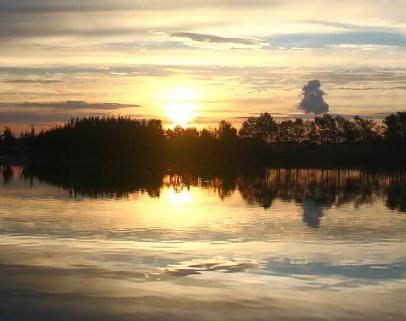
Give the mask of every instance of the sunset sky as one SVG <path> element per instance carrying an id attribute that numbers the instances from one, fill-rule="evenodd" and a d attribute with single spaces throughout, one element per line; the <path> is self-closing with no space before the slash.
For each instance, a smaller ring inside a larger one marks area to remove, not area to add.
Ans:
<path id="1" fill-rule="evenodd" d="M 349 115 L 358 114 L 378 119 L 391 112 L 406 110 L 406 0 L 343 0 L 339 1 L 269 0 L 114 0 L 0 0 L 0 124 L 20 128 L 33 124 L 39 127 L 49 127 L 67 120 L 73 116 L 112 114 L 145 118 L 158 117 L 163 119 L 166 125 L 212 126 L 223 118 L 238 125 L 245 117 L 266 111 L 277 117 L 304 117 L 303 112 L 298 109 L 301 98 L 301 89 L 309 80 L 318 79 L 322 84 L 331 113 Z"/>

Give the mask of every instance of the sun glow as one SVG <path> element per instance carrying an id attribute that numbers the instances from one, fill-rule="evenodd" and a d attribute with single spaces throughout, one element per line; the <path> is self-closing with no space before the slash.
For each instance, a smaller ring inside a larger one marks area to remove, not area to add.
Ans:
<path id="1" fill-rule="evenodd" d="M 184 127 L 188 127 L 191 121 L 197 116 L 196 112 L 199 107 L 197 102 L 198 96 L 194 90 L 185 88 L 175 88 L 168 91 L 162 95 L 164 114 L 171 122 L 171 127 L 179 126 Z"/>

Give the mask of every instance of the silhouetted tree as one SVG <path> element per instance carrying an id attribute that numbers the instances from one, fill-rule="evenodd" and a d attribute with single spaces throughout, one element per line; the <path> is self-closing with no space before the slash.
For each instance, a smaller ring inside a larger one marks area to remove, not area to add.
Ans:
<path id="1" fill-rule="evenodd" d="M 245 138 L 251 138 L 265 142 L 269 142 L 275 139 L 276 134 L 277 135 L 278 127 L 272 116 L 268 113 L 263 113 L 258 117 L 250 117 L 245 121 L 243 123 L 241 128 L 239 132 L 239 136 Z"/>
<path id="2" fill-rule="evenodd" d="M 375 121 L 371 120 L 365 120 L 358 116 L 354 116 L 354 125 L 356 133 L 357 138 L 356 141 L 359 142 L 363 142 L 367 143 L 376 142 L 380 139 L 380 134 L 379 130 Z"/>
<path id="3" fill-rule="evenodd" d="M 301 143 L 305 141 L 305 125 L 303 119 L 295 119 L 294 124 L 293 122 L 293 127 L 291 131 L 292 141 L 297 143 Z"/>
<path id="4" fill-rule="evenodd" d="M 17 140 L 13 132 L 9 127 L 5 127 L 5 128 L 2 135 L 2 143 L 7 146 L 12 146 L 16 144 Z"/>
<path id="5" fill-rule="evenodd" d="M 294 129 L 294 122 L 291 120 L 284 120 L 286 121 L 281 121 L 278 126 L 278 132 L 277 141 L 283 143 L 290 143 L 295 142 Z"/>
<path id="6" fill-rule="evenodd" d="M 234 127 L 233 127 L 231 123 L 224 120 L 222 120 L 219 124 L 219 126 L 216 132 L 217 136 L 220 140 L 233 140 L 237 139 L 237 129 Z"/>
<path id="7" fill-rule="evenodd" d="M 398 112 L 397 114 L 393 114 L 385 118 L 384 122 L 387 127 L 384 133 L 386 139 L 390 142 L 399 144 L 400 143 L 406 143 L 406 112 Z"/>
<path id="8" fill-rule="evenodd" d="M 132 160 L 153 162 L 159 159 L 163 147 L 164 135 L 161 120 L 133 120 L 127 117 L 89 117 L 81 119 L 71 119 L 66 125 L 43 132 L 38 135 L 36 141 L 37 148 L 40 152 L 57 155 L 63 155 L 72 158 L 92 158 L 108 160 Z"/>
<path id="9" fill-rule="evenodd" d="M 319 137 L 319 141 L 322 143 L 332 144 L 336 143 L 340 143 L 340 139 L 342 136 L 342 132 L 339 131 L 339 127 L 337 125 L 340 120 L 340 116 L 334 116 L 327 114 L 320 117 L 315 117 L 315 123 L 318 128 Z"/>
<path id="10" fill-rule="evenodd" d="M 19 138 L 21 142 L 25 145 L 32 144 L 35 139 L 36 135 L 34 126 L 31 126 L 31 130 L 29 131 L 25 131 L 21 132 L 21 133 Z"/>
<path id="11" fill-rule="evenodd" d="M 318 129 L 315 122 L 310 120 L 307 120 L 304 124 L 304 138 L 307 143 L 311 143 L 314 144 L 319 142 L 319 134 Z"/>
<path id="12" fill-rule="evenodd" d="M 200 133 L 200 138 L 203 139 L 213 139 L 217 136 L 216 135 L 215 131 L 214 131 L 207 129 L 202 129 Z"/>

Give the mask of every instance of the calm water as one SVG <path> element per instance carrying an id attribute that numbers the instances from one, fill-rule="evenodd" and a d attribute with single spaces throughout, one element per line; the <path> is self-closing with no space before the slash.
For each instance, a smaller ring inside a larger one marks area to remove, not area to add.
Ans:
<path id="1" fill-rule="evenodd" d="M 214 320 L 218 321 L 253 320 L 406 320 L 406 174 L 402 172 L 376 172 L 352 170 L 270 170 L 246 174 L 221 173 L 185 174 L 140 171 L 132 169 L 44 169 L 1 166 L 0 187 L 0 320 L 149 320 Z"/>

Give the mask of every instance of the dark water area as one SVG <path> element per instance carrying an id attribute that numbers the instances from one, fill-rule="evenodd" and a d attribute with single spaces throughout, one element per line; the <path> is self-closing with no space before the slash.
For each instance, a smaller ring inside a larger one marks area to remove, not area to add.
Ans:
<path id="1" fill-rule="evenodd" d="M 406 297 L 406 172 L 399 170 L 345 169 L 293 169 L 273 168 L 253 170 L 148 170 L 127 166 L 33 166 L 1 165 L 0 173 L 0 320 L 285 320 L 404 320 L 406 316 L 404 304 Z"/>

